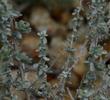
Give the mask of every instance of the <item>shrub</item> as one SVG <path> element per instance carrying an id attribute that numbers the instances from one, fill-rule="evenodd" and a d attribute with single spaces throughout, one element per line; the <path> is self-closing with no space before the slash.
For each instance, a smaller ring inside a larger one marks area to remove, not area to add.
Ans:
<path id="1" fill-rule="evenodd" d="M 85 10 L 82 4 L 82 0 L 80 0 L 80 5 L 74 10 L 73 15 L 74 15 L 73 22 L 73 33 L 69 36 L 67 40 L 66 49 L 65 49 L 68 53 L 67 62 L 66 60 L 64 66 L 63 64 L 63 69 L 57 78 L 58 78 L 58 83 L 55 87 L 50 84 L 47 80 L 47 74 L 49 70 L 49 66 L 47 65 L 47 61 L 52 60 L 47 57 L 47 42 L 46 35 L 47 37 L 46 31 L 39 32 L 37 35 L 39 36 L 40 40 L 38 51 L 40 60 L 37 64 L 32 62 L 32 58 L 30 58 L 24 53 L 19 49 L 19 40 L 22 39 L 22 34 L 24 34 L 31 31 L 31 30 L 30 26 L 28 22 L 22 20 L 18 21 L 16 20 L 21 14 L 13 9 L 12 5 L 8 3 L 10 1 L 8 0 L 1 0 L 0 3 L 0 45 L 1 43 L 0 52 L 0 99 L 2 100 L 6 99 L 13 100 L 19 100 L 19 97 L 18 97 L 12 93 L 12 88 L 14 88 L 18 91 L 24 91 L 27 95 L 27 100 L 31 97 L 33 97 L 37 100 L 39 98 L 37 97 L 42 97 L 47 100 L 51 99 L 52 100 L 61 100 L 65 99 L 64 97 L 66 89 L 65 88 L 67 79 L 71 77 L 71 71 L 75 66 L 75 64 L 79 61 L 75 60 L 78 58 L 74 55 L 74 53 L 77 49 L 73 47 L 73 44 L 77 43 L 80 38 L 79 30 L 83 21 L 83 17 L 81 15 L 81 11 Z M 106 6 L 107 4 L 105 0 L 91 0 L 91 2 L 89 5 L 89 10 L 85 11 L 85 15 L 87 19 L 87 22 L 89 30 L 85 35 L 86 40 L 85 41 L 85 45 L 87 46 L 88 50 L 88 56 L 85 62 L 83 62 L 87 64 L 88 72 L 84 75 L 79 87 L 76 92 L 75 96 L 74 97 L 69 89 L 67 89 L 69 95 L 72 100 L 77 100 L 78 98 L 82 100 L 109 100 L 110 96 L 108 88 L 110 88 L 110 70 L 109 65 L 105 65 L 105 61 L 104 57 L 108 55 L 108 52 L 106 52 L 101 44 L 104 40 L 108 39 L 109 35 L 110 35 L 109 31 L 110 25 L 108 24 L 110 19 L 109 18 L 106 14 Z M 26 70 L 30 69 L 26 66 L 30 66 L 35 69 L 36 75 L 36 79 L 31 85 L 30 82 L 25 80 L 24 75 L 25 77 Z M 13 77 L 12 72 L 12 68 L 17 66 L 17 68 L 18 68 L 16 76 Z M 101 81 L 97 88 L 96 84 L 96 82 L 99 77 L 100 77 Z"/>

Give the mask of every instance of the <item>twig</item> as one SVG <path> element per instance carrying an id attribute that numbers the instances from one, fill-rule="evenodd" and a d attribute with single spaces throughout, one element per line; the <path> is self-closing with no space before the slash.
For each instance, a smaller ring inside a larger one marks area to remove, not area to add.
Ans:
<path id="1" fill-rule="evenodd" d="M 71 99 L 71 100 L 75 100 L 74 97 L 73 97 L 71 92 L 69 88 L 67 86 L 67 91 Z"/>

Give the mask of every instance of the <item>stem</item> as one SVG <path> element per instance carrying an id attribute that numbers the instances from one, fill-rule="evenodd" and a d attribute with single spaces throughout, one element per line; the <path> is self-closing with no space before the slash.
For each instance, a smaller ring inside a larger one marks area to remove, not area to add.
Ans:
<path id="1" fill-rule="evenodd" d="M 71 100 L 75 100 L 75 99 L 72 95 L 70 90 L 67 86 L 67 91 L 71 99 Z"/>

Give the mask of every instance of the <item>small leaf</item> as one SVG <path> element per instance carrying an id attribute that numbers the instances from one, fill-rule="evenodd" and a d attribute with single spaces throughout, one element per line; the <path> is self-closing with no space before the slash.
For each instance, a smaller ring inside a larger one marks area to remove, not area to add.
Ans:
<path id="1" fill-rule="evenodd" d="M 16 29 L 20 31 L 20 32 L 27 33 L 31 32 L 30 24 L 28 22 L 21 20 L 20 21 L 15 23 L 16 27 Z"/>
<path id="2" fill-rule="evenodd" d="M 42 58 L 46 61 L 49 61 L 49 58 L 45 57 Z"/>
<path id="3" fill-rule="evenodd" d="M 16 37 L 18 39 L 22 39 L 22 34 L 19 32 L 17 31 L 12 33 L 14 37 Z"/>
<path id="4" fill-rule="evenodd" d="M 17 51 L 15 57 L 17 60 L 27 63 L 31 63 L 31 60 L 33 59 L 30 58 L 24 53 Z"/>

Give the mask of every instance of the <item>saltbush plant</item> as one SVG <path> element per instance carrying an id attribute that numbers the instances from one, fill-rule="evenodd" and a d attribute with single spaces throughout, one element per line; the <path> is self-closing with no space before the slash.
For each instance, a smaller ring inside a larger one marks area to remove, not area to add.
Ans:
<path id="1" fill-rule="evenodd" d="M 35 51 L 39 52 L 39 57 L 40 59 L 38 63 L 33 63 L 32 58 L 28 57 L 25 53 L 20 51 L 19 44 L 23 34 L 31 32 L 30 24 L 27 22 L 23 20 L 16 20 L 19 16 L 23 16 L 20 13 L 13 9 L 12 5 L 9 2 L 9 0 L 0 0 L 0 100 L 20 100 L 17 96 L 12 94 L 12 90 L 10 89 L 14 88 L 18 91 L 24 91 L 27 95 L 27 100 L 30 100 L 31 97 L 33 97 L 37 100 L 39 96 L 40 97 L 44 98 L 46 100 L 64 100 L 65 90 L 66 92 L 65 86 L 66 88 L 66 82 L 69 77 L 73 77 L 71 75 L 72 70 L 75 66 L 75 65 L 78 61 L 76 55 L 75 57 L 74 53 L 77 49 L 72 46 L 76 43 L 77 43 L 80 38 L 79 30 L 83 21 L 83 17 L 80 12 L 84 11 L 85 13 L 85 17 L 86 17 L 89 30 L 88 32 L 83 35 L 85 35 L 85 39 L 88 50 L 88 56 L 84 63 L 86 63 L 86 66 L 88 69 L 87 73 L 84 75 L 82 79 L 79 87 L 76 92 L 75 96 L 73 95 L 69 89 L 67 89 L 71 100 L 78 100 L 76 99 L 85 100 L 110 100 L 109 87 L 110 89 L 110 67 L 109 65 L 105 65 L 105 61 L 107 61 L 103 58 L 108 55 L 108 52 L 105 50 L 101 44 L 104 40 L 108 39 L 110 34 L 110 29 L 109 31 L 110 26 L 108 23 L 110 20 L 107 14 L 106 8 L 107 4 L 108 3 L 104 0 L 93 0 L 88 4 L 88 8 L 87 13 L 85 10 L 82 4 L 82 0 L 80 0 L 80 6 L 75 9 L 73 13 L 74 17 L 72 21 L 73 21 L 73 31 L 71 35 L 67 38 L 67 42 L 65 50 L 69 53 L 68 54 L 67 60 L 63 66 L 62 72 L 59 74 L 58 79 L 58 83 L 56 86 L 52 86 L 47 80 L 47 74 L 49 70 L 49 67 L 46 63 L 50 61 L 48 60 L 52 60 L 47 57 L 47 38 L 46 40 L 47 35 L 45 30 L 35 35 L 38 35 L 40 39 L 39 48 Z M 24 75 L 25 77 L 26 70 L 28 70 L 28 65 L 35 69 L 36 75 L 36 79 L 31 85 L 29 81 L 25 81 Z M 12 69 L 14 68 L 17 67 L 17 73 L 15 77 L 13 77 L 12 73 Z M 101 81 L 98 87 L 96 87 L 95 83 L 97 80 L 99 76 L 101 80 Z"/>

